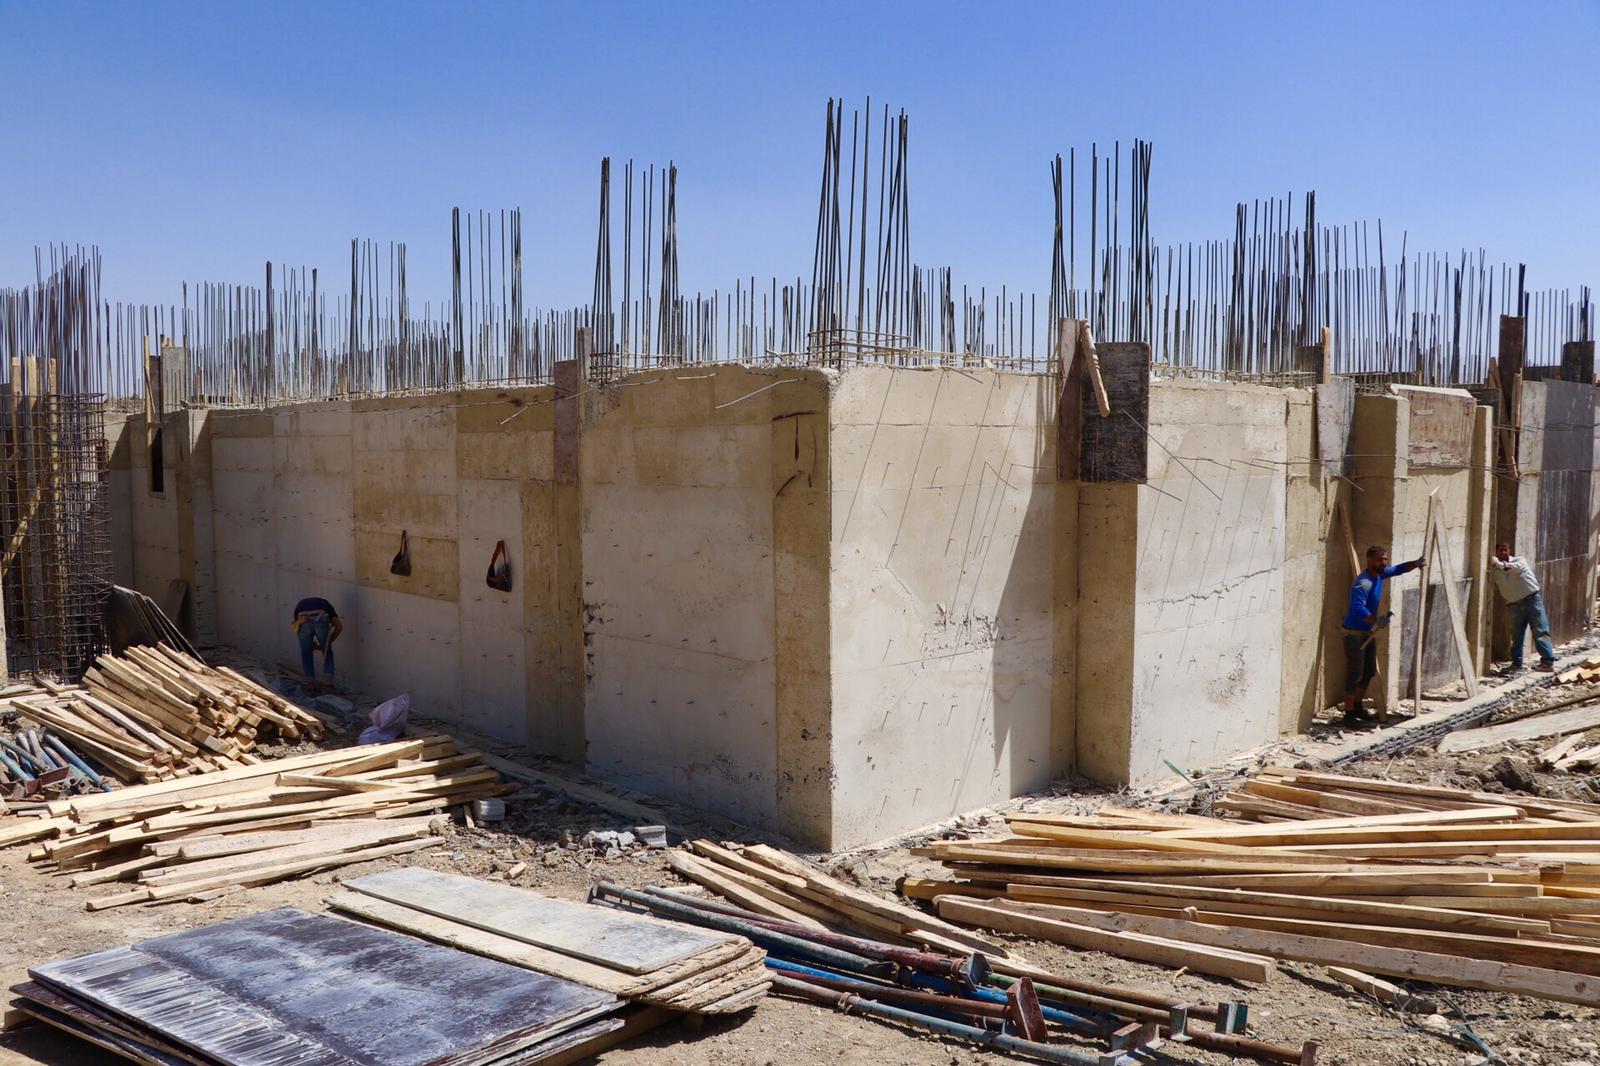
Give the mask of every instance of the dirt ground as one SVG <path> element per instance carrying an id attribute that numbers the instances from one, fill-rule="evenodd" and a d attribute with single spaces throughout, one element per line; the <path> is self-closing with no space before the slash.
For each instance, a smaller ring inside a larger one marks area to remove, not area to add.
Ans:
<path id="1" fill-rule="evenodd" d="M 202 904 L 179 903 L 85 912 L 82 902 L 103 889 L 76 890 L 26 863 L 26 846 L 0 851 L 0 926 L 11 934 L 0 941 L 0 979 L 6 987 L 23 979 L 30 964 L 118 945 L 273 907 L 319 909 L 341 880 L 407 863 L 499 880 L 521 864 L 513 883 L 577 899 L 598 879 L 629 885 L 678 882 L 659 850 L 585 834 L 630 831 L 632 825 L 604 811 L 531 786 L 507 801 L 508 817 L 501 825 L 467 827 L 458 816 L 444 830 L 446 843 L 427 851 L 239 892 Z M 1600 1010 L 1479 991 L 1417 987 L 1440 1004 L 1441 1014 L 1421 1019 L 1372 1002 L 1331 982 L 1316 965 L 1284 964 L 1270 984 L 1249 986 L 1045 943 L 1004 937 L 1028 961 L 1081 979 L 1153 989 L 1201 1004 L 1236 999 L 1249 1004 L 1253 1036 L 1285 1045 L 1317 1040 L 1327 1066 L 1451 1066 L 1492 1062 L 1562 1066 L 1600 1063 Z M 730 1020 L 673 1023 L 599 1058 L 609 1064 L 763 1064 L 777 1066 L 816 1062 L 933 1066 L 1000 1061 L 1004 1056 L 822 1008 L 769 997 L 755 1010 Z M 1539 772 L 1534 759 L 1548 739 L 1442 758 L 1428 749 L 1357 763 L 1341 772 L 1489 791 L 1528 789 L 1547 795 L 1600 801 L 1600 777 Z M 831 857 L 835 872 L 891 896 L 895 878 L 907 873 L 937 874 L 937 865 L 910 856 L 908 848 L 932 837 L 981 836 L 1002 826 L 997 811 L 974 814 L 884 847 Z M 109 1066 L 123 1061 L 39 1025 L 0 1034 L 0 1065 Z M 1181 809 L 1202 805 L 1207 791 L 1161 789 L 1131 794 L 1063 783 L 1050 793 L 1018 801 L 1010 807 L 1057 812 L 1088 812 L 1110 803 Z M 677 808 L 665 808 L 662 816 L 698 833 L 728 839 L 781 841 Z M 1496 717 L 1501 718 L 1581 691 L 1569 686 L 1533 689 Z M 1148 1062 L 1213 1063 L 1224 1057 L 1167 1043 Z M 349 693 L 356 706 L 348 733 L 330 742 L 350 743 L 372 701 Z M 479 737 L 460 740 L 535 765 L 536 758 Z M 1256 752 L 1256 764 L 1292 757 L 1292 750 Z M 259 674 L 283 684 L 282 673 L 245 660 Z"/>

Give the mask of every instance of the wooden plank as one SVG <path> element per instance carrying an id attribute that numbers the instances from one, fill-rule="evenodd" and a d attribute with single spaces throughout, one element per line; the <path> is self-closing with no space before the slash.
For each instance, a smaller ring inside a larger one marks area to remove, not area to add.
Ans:
<path id="1" fill-rule="evenodd" d="M 1215 976 L 1258 983 L 1266 982 L 1277 968 L 1271 959 L 1261 955 L 1198 946 L 1176 940 L 1127 931 L 1111 932 L 1059 919 L 1022 913 L 958 897 L 940 897 L 940 914 L 1006 932 L 1034 937 L 1086 950 L 1092 950 L 1171 967 L 1181 967 Z"/>
<path id="2" fill-rule="evenodd" d="M 634 996 L 650 986 L 650 978 L 626 974 L 603 965 L 576 958 L 513 938 L 490 932 L 355 892 L 344 892 L 325 901 L 336 910 L 403 932 L 476 954 L 570 980 L 621 996 Z"/>
<path id="3" fill-rule="evenodd" d="M 1338 983 L 1387 1005 L 1414 1013 L 1432 1014 L 1438 1011 L 1434 1000 L 1414 996 L 1408 991 L 1392 983 L 1351 968 L 1334 966 L 1328 966 L 1326 973 Z"/>
<path id="4" fill-rule="evenodd" d="M 825 921 L 835 916 L 803 899 L 793 899 L 781 888 L 768 884 L 763 889 L 759 884 L 739 882 L 734 876 L 738 871 L 712 869 L 679 851 L 668 851 L 667 857 L 668 866 L 676 873 L 719 894 L 740 905 L 761 914 L 820 930 L 828 929 Z"/>
<path id="5" fill-rule="evenodd" d="M 486 753 L 480 756 L 480 761 L 510 778 L 535 784 L 543 788 L 565 794 L 575 800 L 600 807 L 637 824 L 662 825 L 670 832 L 682 837 L 688 837 L 692 834 L 673 823 L 661 811 L 613 794 L 609 792 L 491 754 Z"/>
<path id="6" fill-rule="evenodd" d="M 1214 925 L 1180 919 L 1092 912 L 1067 909 L 1060 918 L 1111 931 L 1137 931 L 1192 943 L 1259 953 L 1283 960 L 1354 967 L 1364 971 L 1439 984 L 1514 993 L 1589 1006 L 1600 1006 L 1600 982 L 1587 975 L 1521 964 L 1480 960 L 1452 954 L 1345 941 L 1312 935 Z M 973 906 L 957 897 L 944 895 L 937 904 L 942 914 L 959 920 L 962 913 L 973 914 L 975 924 L 985 925 L 984 916 L 968 909 Z M 1038 909 L 1027 905 L 1005 904 L 1031 914 Z"/>
<path id="7" fill-rule="evenodd" d="M 1581 707 L 1546 715 L 1540 715 L 1514 722 L 1451 733 L 1441 739 L 1437 747 L 1441 754 L 1478 750 L 1499 743 L 1539 738 L 1588 729 L 1600 724 L 1600 706 Z"/>
<path id="8" fill-rule="evenodd" d="M 1401 926 L 1422 924 L 1449 928 L 1482 930 L 1510 934 L 1548 932 L 1548 925 L 1538 921 L 1374 899 L 1312 896 L 1188 886 L 1168 886 L 1152 882 L 1092 882 L 1079 886 L 1010 886 L 1007 894 L 1044 902 L 1078 899 L 1182 909 L 1186 902 L 1203 903 L 1205 910 L 1245 914 L 1289 911 L 1303 912 L 1327 920 L 1347 918 L 1366 919 L 1372 924 Z"/>
<path id="9" fill-rule="evenodd" d="M 682 926 L 650 921 L 620 912 L 551 898 L 528 891 L 413 867 L 363 877 L 346 883 L 348 888 L 385 900 L 632 973 L 646 973 L 702 951 L 725 938 Z"/>
<path id="10" fill-rule="evenodd" d="M 1344 830 L 1413 826 L 1421 824 L 1431 827 L 1460 823 L 1503 822 L 1520 817 L 1520 809 L 1510 806 L 1487 806 L 1452 812 L 1411 812 L 1398 814 L 1325 818 L 1271 826 L 1230 824 L 1217 819 L 1209 819 L 1211 826 L 1201 829 L 1185 829 L 1162 831 L 1158 835 L 1165 838 L 1194 839 L 1242 844 Z"/>

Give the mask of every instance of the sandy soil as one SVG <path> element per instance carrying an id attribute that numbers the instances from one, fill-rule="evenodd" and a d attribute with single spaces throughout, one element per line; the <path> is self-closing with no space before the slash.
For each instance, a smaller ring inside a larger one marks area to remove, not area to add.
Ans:
<path id="1" fill-rule="evenodd" d="M 632 827 L 608 813 L 530 788 L 508 802 L 508 821 L 494 828 L 450 823 L 445 844 L 430 851 L 239 892 L 202 904 L 181 903 L 85 912 L 84 899 L 105 889 L 77 890 L 28 866 L 25 847 L 0 851 L 0 926 L 11 933 L 0 942 L 0 979 L 9 987 L 35 962 L 109 947 L 272 907 L 320 908 L 339 880 L 408 862 L 497 880 L 522 863 L 515 883 L 576 899 L 599 878 L 629 885 L 676 882 L 661 853 L 637 845 L 610 855 L 582 842 L 585 832 Z M 1252 987 L 1044 943 L 1012 940 L 1018 952 L 1036 964 L 1084 979 L 1155 989 L 1199 1003 L 1241 999 L 1249 1004 L 1253 1036 L 1280 1043 L 1321 1042 L 1319 1062 L 1336 1066 L 1490 1063 L 1485 1047 L 1510 1064 L 1600 1064 L 1600 1011 L 1487 992 L 1418 988 L 1440 1002 L 1443 1014 L 1421 1020 L 1364 999 L 1330 982 L 1317 967 L 1285 963 L 1269 985 Z M 751 1013 L 729 1020 L 675 1023 L 601 1057 L 604 1064 L 791 1064 L 821 1062 L 928 1066 L 999 1061 L 1002 1056 L 864 1019 L 770 997 Z M 1549 741 L 1443 758 L 1429 751 L 1359 764 L 1345 772 L 1492 791 L 1507 790 L 1500 761 L 1510 757 L 1543 794 L 1599 800 L 1587 776 L 1540 773 L 1532 762 Z M 1000 825 L 995 812 L 981 812 L 895 844 L 836 857 L 836 871 L 888 896 L 901 873 L 935 873 L 935 865 L 909 856 L 907 848 L 933 836 L 982 835 Z M 34 1025 L 0 1035 L 0 1064 L 109 1065 L 123 1061 Z M 1035 810 L 1089 811 L 1110 803 L 1180 808 L 1194 805 L 1193 793 L 1131 795 L 1064 783 L 1051 793 L 1018 802 Z M 1151 1062 L 1225 1062 L 1221 1056 L 1167 1044 Z M 712 836 L 738 835 L 725 824 L 673 808 L 672 817 Z M 1537 690 L 1501 715 L 1577 693 L 1570 688 Z M 1261 752 L 1255 762 L 1283 756 L 1281 752 Z M 355 697 L 359 713 L 372 702 Z"/>

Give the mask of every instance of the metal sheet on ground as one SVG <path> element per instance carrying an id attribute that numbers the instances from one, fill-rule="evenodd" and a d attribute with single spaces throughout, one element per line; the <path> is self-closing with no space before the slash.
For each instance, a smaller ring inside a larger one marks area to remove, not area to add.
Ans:
<path id="1" fill-rule="evenodd" d="M 726 938 L 643 920 L 613 910 L 547 897 L 519 889 L 410 866 L 345 882 L 346 887 L 372 896 L 631 973 L 647 973 L 713 947 Z"/>
<path id="2" fill-rule="evenodd" d="M 617 1006 L 616 997 L 567 981 L 345 920 L 285 908 L 33 968 L 34 979 L 96 1008 L 133 1021 L 174 1042 L 234 1066 L 464 1066 L 490 1063 L 528 1048 Z"/>

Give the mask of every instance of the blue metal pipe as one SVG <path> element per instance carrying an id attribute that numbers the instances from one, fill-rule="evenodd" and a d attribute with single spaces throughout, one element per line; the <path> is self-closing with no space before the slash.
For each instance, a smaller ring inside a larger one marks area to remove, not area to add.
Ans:
<path id="1" fill-rule="evenodd" d="M 60 739 L 45 732 L 42 736 L 43 743 L 66 759 L 72 766 L 83 774 L 92 783 L 104 791 L 112 791 L 112 786 L 108 784 L 96 773 L 74 752 Z"/>
<path id="2" fill-rule="evenodd" d="M 24 748 L 4 738 L 0 738 L 0 746 L 9 751 L 15 756 L 29 779 L 35 777 L 40 771 L 31 753 Z"/>
<path id="3" fill-rule="evenodd" d="M 21 735 L 27 746 L 32 753 L 35 763 L 47 770 L 63 768 L 65 764 L 54 758 L 51 753 L 45 750 L 40 740 L 41 729 L 26 732 Z"/>
<path id="4" fill-rule="evenodd" d="M 9 775 L 15 780 L 20 782 L 34 779 L 34 775 L 25 770 L 9 756 L 0 750 L 0 765 L 4 766 Z"/>
<path id="5" fill-rule="evenodd" d="M 1111 1015 L 1100 1014 L 1098 1019 L 1047 1005 L 1041 1002 L 1041 1012 L 1046 1020 L 1080 1032 L 1096 1035 L 1105 1035 L 1126 1024 L 1124 1020 Z M 1004 1004 L 1008 1002 L 1007 995 L 995 989 L 985 987 L 959 988 L 948 982 L 943 982 L 936 978 L 927 978 L 920 975 L 911 975 L 913 986 L 926 987 L 950 994 L 965 995 L 986 1002 Z"/>
<path id="6" fill-rule="evenodd" d="M 1000 1050 L 1069 1066 L 1103 1066 L 1109 1060 L 1124 1063 L 1132 1061 L 1124 1055 L 1087 1054 L 1062 1045 L 1030 1041 L 1002 1033 L 935 1017 L 810 984 L 776 972 L 772 977 L 774 991 L 817 1003 L 829 1005 L 847 1013 L 859 1013 L 915 1026 L 934 1032 L 963 1039 Z"/>

